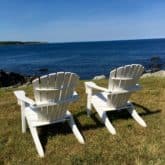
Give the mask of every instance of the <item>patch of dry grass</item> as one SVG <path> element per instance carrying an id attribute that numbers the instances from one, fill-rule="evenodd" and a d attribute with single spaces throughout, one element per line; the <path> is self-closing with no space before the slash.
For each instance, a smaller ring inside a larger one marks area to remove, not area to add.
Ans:
<path id="1" fill-rule="evenodd" d="M 83 81 L 81 81 L 77 91 L 80 95 L 80 100 L 76 103 L 70 106 L 70 110 L 74 116 L 76 122 L 84 137 L 86 142 L 84 145 L 79 144 L 67 124 L 56 124 L 52 126 L 45 126 L 40 131 L 41 140 L 45 148 L 45 158 L 42 159 L 38 157 L 31 135 L 29 131 L 25 134 L 21 134 L 20 107 L 16 104 L 16 99 L 13 94 L 13 89 L 0 89 L 0 164 L 112 164 L 128 164 L 132 165 L 150 164 L 158 165 L 165 164 L 165 95 L 165 78 L 146 78 L 141 80 L 143 90 L 132 95 L 131 100 L 135 103 L 137 110 L 146 122 L 148 126 L 147 128 L 140 127 L 130 116 L 126 111 L 120 112 L 110 112 L 108 115 L 117 131 L 117 135 L 113 136 L 107 130 L 101 123 L 97 114 L 93 111 L 91 118 L 88 118 L 85 111 L 86 97 L 85 95 Z M 26 91 L 28 96 L 32 97 L 32 87 L 24 87 L 23 89 Z M 108 80 L 102 80 L 97 83 L 103 86 L 106 86 Z"/>

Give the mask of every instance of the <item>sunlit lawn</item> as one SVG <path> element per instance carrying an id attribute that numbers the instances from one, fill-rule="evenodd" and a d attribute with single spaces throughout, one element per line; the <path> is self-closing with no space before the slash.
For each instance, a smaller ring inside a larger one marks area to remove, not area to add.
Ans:
<path id="1" fill-rule="evenodd" d="M 32 139 L 30 132 L 23 134 L 21 132 L 20 107 L 16 104 L 16 99 L 13 94 L 13 91 L 18 89 L 0 89 L 0 164 L 77 164 L 108 164 L 113 165 L 120 164 L 118 165 L 128 164 L 132 165 L 137 164 L 155 164 L 153 165 L 165 164 L 165 78 L 146 78 L 141 80 L 143 90 L 132 95 L 131 100 L 135 103 L 137 110 L 146 122 L 148 126 L 147 128 L 143 128 L 134 121 L 126 111 L 120 112 L 110 112 L 109 117 L 117 131 L 117 135 L 111 135 L 100 121 L 100 119 L 94 109 L 91 117 L 87 117 L 85 108 L 86 102 L 86 98 L 83 81 L 81 81 L 78 87 L 78 92 L 80 95 L 80 99 L 77 103 L 70 105 L 70 110 L 74 116 L 75 120 L 85 139 L 85 145 L 79 144 L 67 124 L 57 124 L 50 126 L 46 126 L 39 129 L 41 140 L 45 149 L 45 158 L 39 158 Z M 21 87 L 26 91 L 28 96 L 32 97 L 32 89 L 30 85 L 29 87 Z M 98 84 L 106 86 L 108 80 L 98 81 Z"/>

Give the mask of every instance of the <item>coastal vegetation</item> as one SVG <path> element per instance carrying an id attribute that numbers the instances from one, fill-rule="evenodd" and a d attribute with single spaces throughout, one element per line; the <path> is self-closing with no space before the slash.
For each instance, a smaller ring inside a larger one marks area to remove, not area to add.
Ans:
<path id="1" fill-rule="evenodd" d="M 134 103 L 138 112 L 146 122 L 148 127 L 147 128 L 143 128 L 134 121 L 126 111 L 108 113 L 109 117 L 116 129 L 117 135 L 111 135 L 100 121 L 98 115 L 93 111 L 92 117 L 87 117 L 86 112 L 86 98 L 84 86 L 84 81 L 80 81 L 78 88 L 78 92 L 80 95 L 80 100 L 70 106 L 70 110 L 74 116 L 75 120 L 85 139 L 85 144 L 83 145 L 78 143 L 67 124 L 56 124 L 52 126 L 46 126 L 41 129 L 39 127 L 40 137 L 45 150 L 45 158 L 42 159 L 38 157 L 31 135 L 28 131 L 24 134 L 21 133 L 21 129 L 20 108 L 17 104 L 16 99 L 13 94 L 13 90 L 25 90 L 29 97 L 33 98 L 33 91 L 31 85 L 17 88 L 0 88 L 0 164 L 113 164 L 117 165 L 132 164 L 138 165 L 143 164 L 154 164 L 161 165 L 165 164 L 165 111 L 164 112 L 165 104 L 165 78 L 157 77 L 148 77 L 140 80 L 140 84 L 144 87 L 142 90 L 132 95 L 131 99 Z M 107 80 L 100 80 L 96 83 L 103 86 L 107 86 Z"/>

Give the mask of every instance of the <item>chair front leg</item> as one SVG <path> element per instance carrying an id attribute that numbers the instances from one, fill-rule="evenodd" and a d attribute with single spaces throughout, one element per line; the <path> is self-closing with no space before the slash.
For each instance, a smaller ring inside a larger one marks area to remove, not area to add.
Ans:
<path id="1" fill-rule="evenodd" d="M 22 100 L 21 105 L 21 114 L 22 128 L 22 133 L 25 133 L 27 128 L 26 120 L 25 115 L 25 104 Z"/>
<path id="2" fill-rule="evenodd" d="M 32 125 L 31 126 L 31 122 L 32 121 L 28 120 L 28 118 L 27 118 L 28 125 L 33 139 L 35 146 L 40 157 L 44 157 L 44 151 L 40 141 L 39 136 L 37 131 L 37 127 L 36 127 Z"/>
<path id="3" fill-rule="evenodd" d="M 29 125 L 29 128 L 33 138 L 37 151 L 40 157 L 44 157 L 44 151 L 42 146 L 38 135 L 37 128 L 33 126 Z"/>
<path id="4" fill-rule="evenodd" d="M 87 113 L 88 118 L 91 114 L 92 109 L 92 105 L 91 100 L 92 102 L 91 98 L 92 100 L 92 94 L 89 94 L 88 92 L 87 97 L 87 110 L 86 108 L 87 112 Z"/>
<path id="5" fill-rule="evenodd" d="M 93 89 L 87 85 L 90 83 L 86 82 L 85 83 L 85 88 L 87 96 L 87 106 L 86 109 L 88 118 L 89 117 L 91 113 L 92 107 L 92 99 Z"/>

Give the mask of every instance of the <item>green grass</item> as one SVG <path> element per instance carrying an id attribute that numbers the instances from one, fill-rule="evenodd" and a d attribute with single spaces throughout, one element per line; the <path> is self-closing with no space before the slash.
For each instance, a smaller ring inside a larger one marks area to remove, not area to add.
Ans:
<path id="1" fill-rule="evenodd" d="M 81 81 L 78 88 L 78 92 L 80 95 L 80 99 L 77 103 L 70 105 L 70 110 L 74 116 L 75 120 L 85 139 L 85 145 L 79 144 L 66 123 L 62 124 L 57 124 L 50 126 L 46 126 L 39 129 L 41 140 L 45 149 L 45 156 L 43 159 L 39 158 L 37 153 L 29 130 L 24 134 L 21 133 L 21 129 L 20 108 L 17 104 L 16 99 L 13 94 L 13 91 L 18 89 L 0 89 L 0 164 L 100 164 L 123 165 L 127 164 L 132 165 L 150 164 L 157 165 L 165 165 L 165 78 L 146 78 L 141 80 L 141 85 L 143 86 L 143 90 L 132 95 L 131 99 L 135 104 L 137 110 L 146 122 L 148 126 L 147 128 L 143 128 L 134 121 L 126 111 L 120 112 L 109 112 L 108 114 L 118 134 L 114 136 L 109 133 L 106 128 L 102 125 L 98 116 L 94 110 L 90 119 L 87 117 L 85 109 L 86 99 L 83 81 Z M 32 88 L 30 87 L 19 88 L 26 91 L 28 96 L 32 97 Z M 106 86 L 108 80 L 102 80 L 97 83 L 103 86 Z"/>

